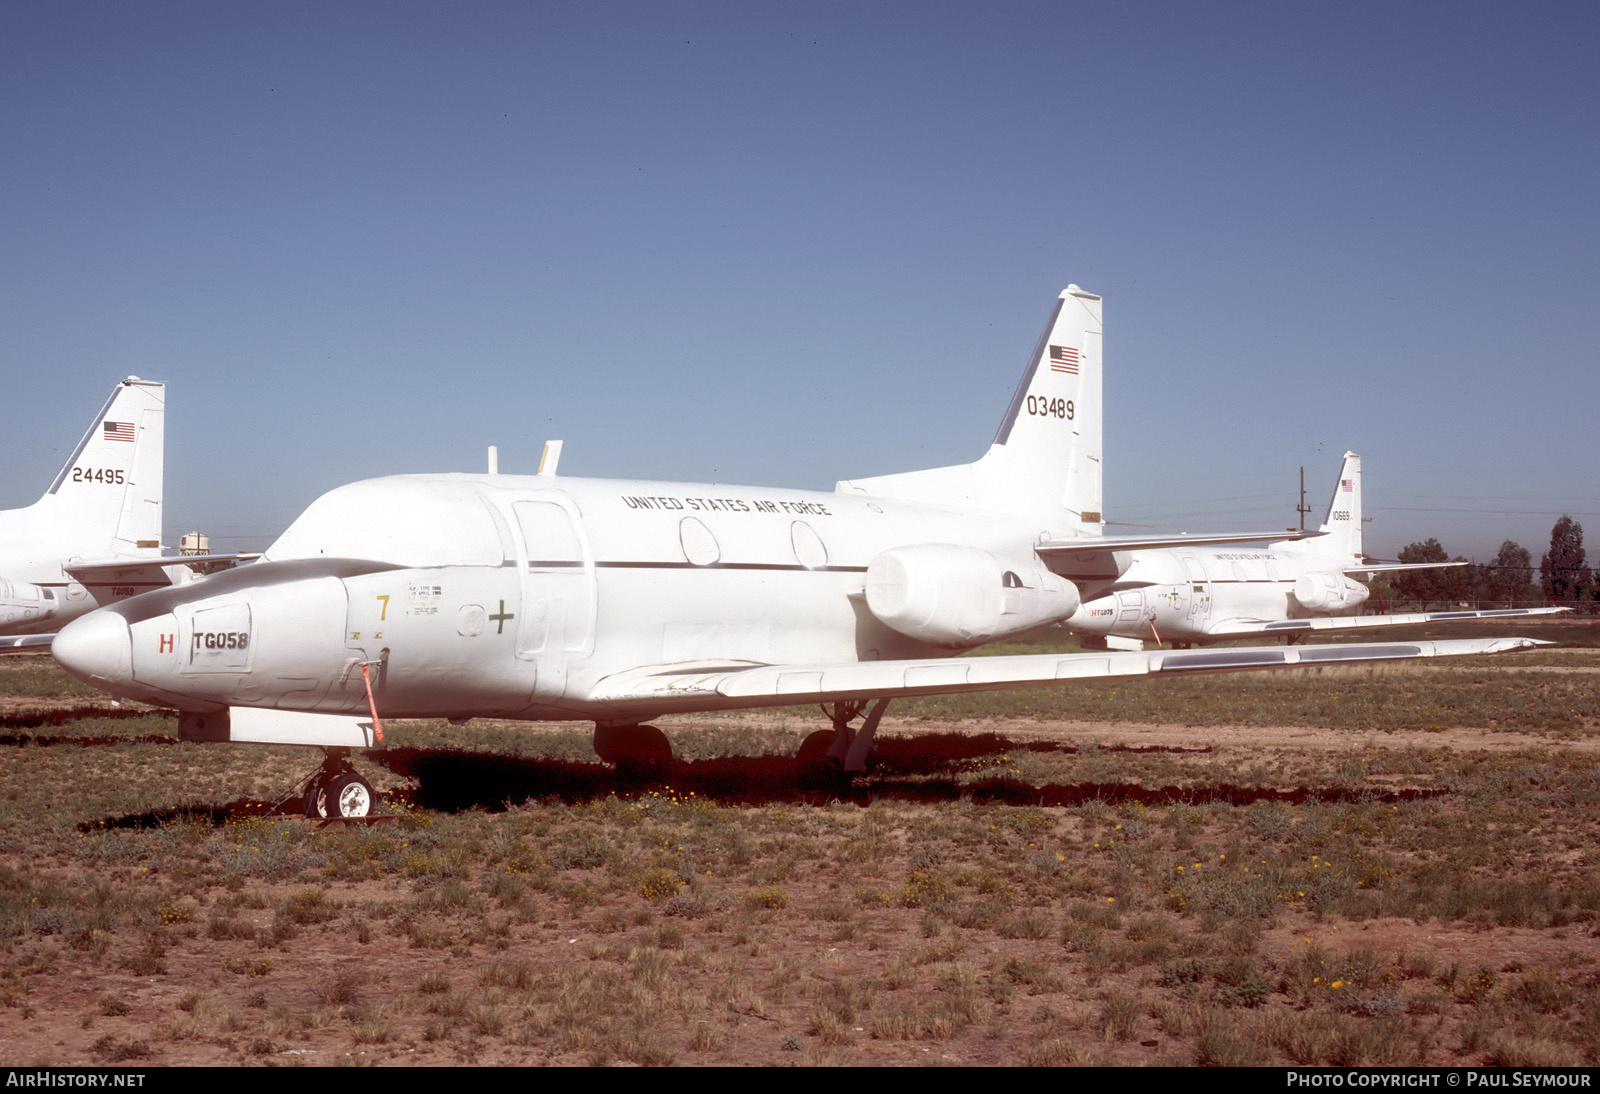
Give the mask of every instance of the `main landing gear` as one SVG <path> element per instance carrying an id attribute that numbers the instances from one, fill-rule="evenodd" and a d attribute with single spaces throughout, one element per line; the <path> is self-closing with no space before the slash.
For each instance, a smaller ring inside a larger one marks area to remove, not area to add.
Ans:
<path id="1" fill-rule="evenodd" d="M 875 733 L 890 700 L 884 698 L 872 703 L 869 711 L 867 701 L 846 700 L 821 706 L 833 724 L 833 729 L 815 731 L 803 740 L 797 755 L 797 764 L 802 774 L 813 775 L 835 770 L 847 776 L 865 773 L 867 756 L 871 748 Z M 866 712 L 859 729 L 851 729 L 850 722 Z"/>
<path id="2" fill-rule="evenodd" d="M 671 746 L 664 733 L 654 726 L 645 724 L 632 724 L 618 725 L 597 722 L 593 740 L 594 751 L 603 762 L 615 765 L 619 774 L 640 777 L 657 774 L 670 766 L 673 759 Z"/>
<path id="3" fill-rule="evenodd" d="M 351 765 L 348 758 L 349 750 L 341 748 L 326 748 L 324 763 L 308 782 L 302 798 L 305 816 L 309 818 L 357 818 L 369 816 L 377 799 L 373 788 Z"/>

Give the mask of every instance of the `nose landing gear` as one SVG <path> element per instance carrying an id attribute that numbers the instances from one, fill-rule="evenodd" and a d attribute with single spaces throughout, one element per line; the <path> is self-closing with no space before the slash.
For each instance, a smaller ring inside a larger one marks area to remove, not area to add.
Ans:
<path id="1" fill-rule="evenodd" d="M 347 749 L 328 748 L 324 763 L 308 782 L 302 797 L 305 816 L 312 819 L 333 818 L 356 818 L 369 816 L 376 801 L 376 794 L 371 785 L 350 765 Z"/>

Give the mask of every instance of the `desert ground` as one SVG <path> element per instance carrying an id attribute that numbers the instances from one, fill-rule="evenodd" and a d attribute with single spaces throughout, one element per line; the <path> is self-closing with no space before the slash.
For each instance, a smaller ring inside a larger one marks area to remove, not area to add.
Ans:
<path id="1" fill-rule="evenodd" d="M 815 708 L 661 719 L 678 760 L 659 772 L 617 772 L 594 758 L 586 725 L 392 723 L 386 748 L 356 758 L 381 793 L 381 823 L 312 825 L 299 818 L 296 791 L 321 759 L 313 750 L 178 743 L 172 713 L 109 703 L 37 655 L 0 661 L 0 945 L 0 1037 L 6 1065 L 680 1064 L 845 1065 L 1444 1064 L 1595 1065 L 1600 1055 L 1600 621 L 1500 627 L 1562 642 L 1559 648 L 1496 658 L 1010 693 L 893 704 L 868 774 L 849 783 L 794 764 L 795 747 L 825 720 Z"/>

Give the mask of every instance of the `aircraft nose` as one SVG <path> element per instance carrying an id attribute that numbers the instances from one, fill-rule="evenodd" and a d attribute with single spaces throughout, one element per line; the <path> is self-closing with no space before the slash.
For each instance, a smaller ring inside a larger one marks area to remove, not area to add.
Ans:
<path id="1" fill-rule="evenodd" d="M 71 622 L 58 633 L 50 646 L 54 657 L 70 673 L 81 680 L 109 690 L 132 681 L 132 644 L 128 624 L 122 616 L 112 611 L 97 610 Z"/>

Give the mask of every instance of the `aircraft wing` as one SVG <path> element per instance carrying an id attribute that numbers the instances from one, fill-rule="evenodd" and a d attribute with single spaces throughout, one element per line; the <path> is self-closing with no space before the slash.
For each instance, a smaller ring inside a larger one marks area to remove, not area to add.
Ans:
<path id="1" fill-rule="evenodd" d="M 1172 676 L 1506 652 L 1554 644 L 1539 639 L 1495 638 L 1386 643 L 1225 648 L 1216 650 L 1166 650 L 967 657 L 918 660 L 725 667 L 686 672 L 683 666 L 654 666 L 615 674 L 600 680 L 588 698 L 595 702 L 634 702 L 657 699 L 675 703 L 702 699 L 720 705 L 782 705 L 825 701 L 930 695 L 1041 686 L 1121 676 L 1161 675 Z"/>
<path id="2" fill-rule="evenodd" d="M 1338 630 L 1439 622 L 1555 614 L 1570 610 L 1562 607 L 1417 613 L 1365 616 L 1332 616 L 1264 622 L 1257 620 L 1232 620 L 1220 622 L 1209 629 L 1210 635 L 1246 637 L 1304 633 L 1321 630 Z"/>
<path id="3" fill-rule="evenodd" d="M 1401 563 L 1379 564 L 1343 567 L 1341 571 L 1347 574 L 1366 573 L 1381 573 L 1408 570 L 1456 567 L 1470 565 L 1468 561 L 1454 561 L 1448 562 Z"/>
<path id="4" fill-rule="evenodd" d="M 34 649 L 47 649 L 56 635 L 52 634 L 43 634 L 7 636 L 0 636 L 0 655 L 12 653 L 27 652 Z"/>
<path id="5" fill-rule="evenodd" d="M 1046 562 L 1059 558 L 1110 551 L 1126 551 L 1146 549 L 1161 549 L 1241 543 L 1279 542 L 1311 538 L 1324 534 L 1318 530 L 1295 531 L 1240 533 L 1172 534 L 1157 536 L 1128 535 L 1089 537 L 1079 539 L 1047 540 L 1036 545 L 1036 551 Z"/>

